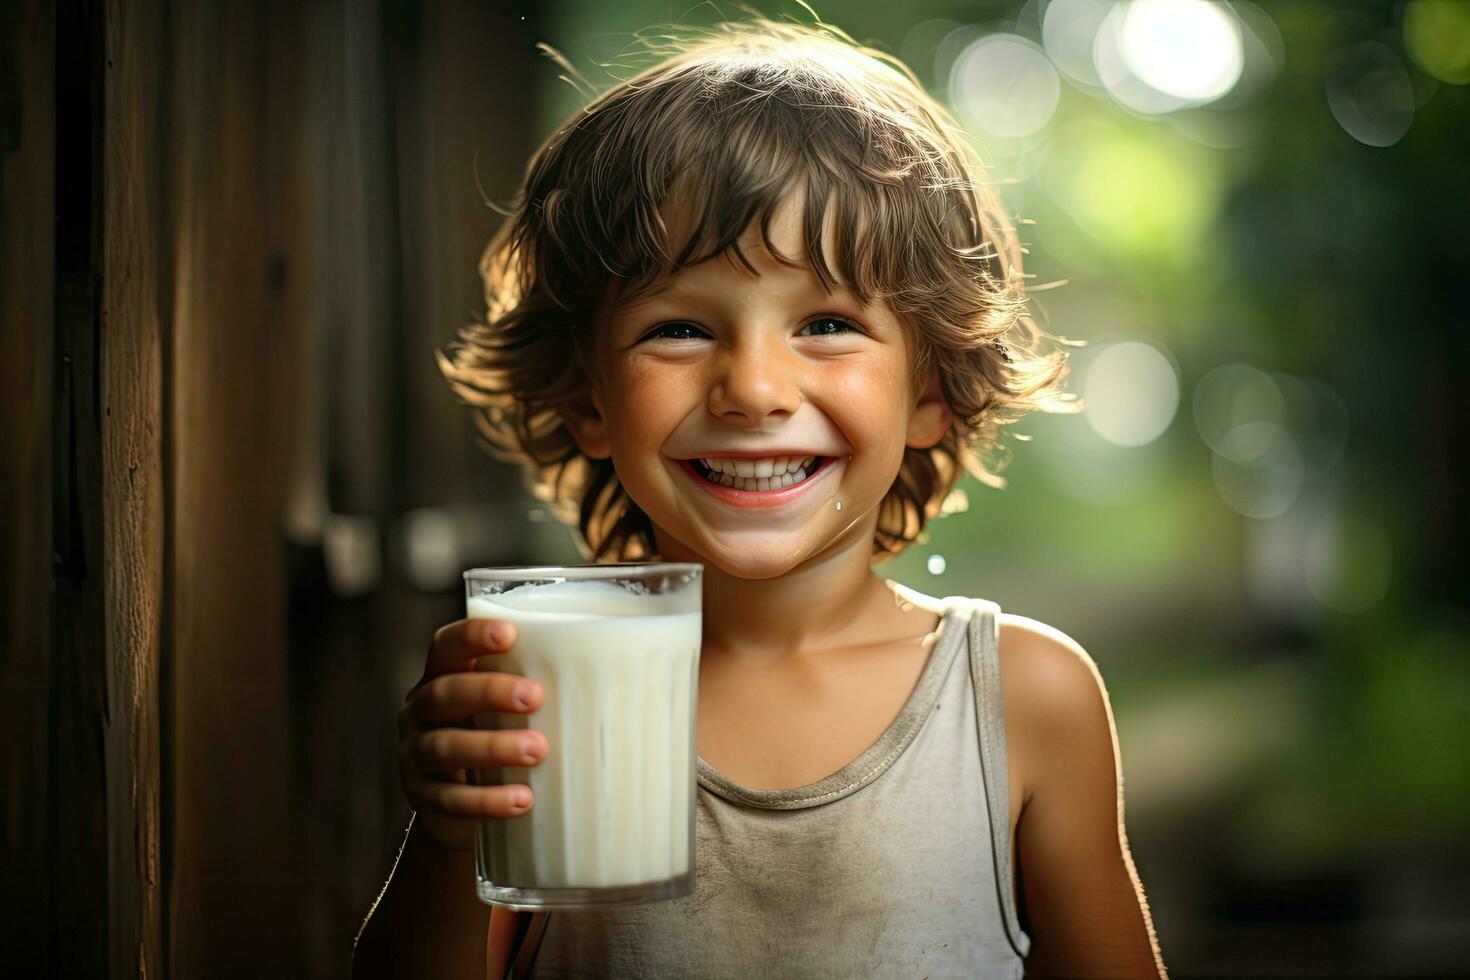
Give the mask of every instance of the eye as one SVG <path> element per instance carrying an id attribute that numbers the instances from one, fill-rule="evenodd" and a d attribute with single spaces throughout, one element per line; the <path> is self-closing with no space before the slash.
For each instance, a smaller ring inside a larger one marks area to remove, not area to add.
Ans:
<path id="1" fill-rule="evenodd" d="M 857 328 L 847 321 L 838 317 L 824 316 L 809 322 L 803 327 L 802 332 L 812 327 L 814 331 L 810 336 L 831 336 L 848 332 L 858 332 Z"/>
<path id="2" fill-rule="evenodd" d="M 642 340 L 659 339 L 682 340 L 696 340 L 706 336 L 695 325 L 685 322 L 670 322 L 656 327 L 643 336 Z"/>

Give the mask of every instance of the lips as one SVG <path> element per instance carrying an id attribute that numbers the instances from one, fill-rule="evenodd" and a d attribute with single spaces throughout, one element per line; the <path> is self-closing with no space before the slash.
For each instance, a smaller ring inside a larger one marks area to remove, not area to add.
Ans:
<path id="1" fill-rule="evenodd" d="M 725 503 L 744 508 L 762 508 L 782 506 L 802 496 L 830 470 L 836 459 L 832 457 L 817 457 L 818 461 L 812 471 L 800 482 L 779 489 L 749 490 L 714 482 L 706 475 L 709 471 L 697 460 L 678 460 L 679 467 L 708 493 Z M 701 458 L 768 458 L 765 454 L 758 456 L 751 454 L 722 454 L 713 456 L 707 455 Z"/>

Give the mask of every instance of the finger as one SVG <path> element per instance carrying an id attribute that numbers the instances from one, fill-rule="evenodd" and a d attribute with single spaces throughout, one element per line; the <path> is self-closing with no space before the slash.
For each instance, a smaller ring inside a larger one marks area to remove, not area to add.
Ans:
<path id="1" fill-rule="evenodd" d="M 492 766 L 536 766 L 546 757 L 547 741 L 545 736 L 533 730 L 486 731 L 451 728 L 438 728 L 412 737 L 404 745 L 412 770 L 423 773 L 446 773 Z"/>
<path id="2" fill-rule="evenodd" d="M 483 619 L 463 619 L 445 625 L 435 632 L 426 660 L 426 665 L 421 684 L 449 672 L 470 670 L 478 658 L 510 649 L 514 645 L 516 634 L 515 625 L 505 620 Z"/>
<path id="3" fill-rule="evenodd" d="M 522 784 L 483 786 L 437 780 L 430 778 L 416 777 L 408 781 L 409 800 L 416 810 L 427 810 L 437 815 L 468 819 L 501 819 L 521 815 L 529 810 L 533 802 L 533 795 L 529 787 Z"/>
<path id="4" fill-rule="evenodd" d="M 492 671 L 452 673 L 433 679 L 412 691 L 400 711 L 400 737 L 425 729 L 454 723 L 478 712 L 497 711 L 512 713 L 527 713 L 535 711 L 542 703 L 544 692 L 539 684 L 522 676 Z"/>

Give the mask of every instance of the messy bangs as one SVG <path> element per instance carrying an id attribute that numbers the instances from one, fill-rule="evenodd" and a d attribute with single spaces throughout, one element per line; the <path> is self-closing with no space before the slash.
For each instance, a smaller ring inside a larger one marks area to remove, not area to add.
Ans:
<path id="1" fill-rule="evenodd" d="M 439 354 L 440 367 L 455 392 L 471 407 L 489 452 L 524 464 L 530 488 L 564 520 L 577 522 L 593 560 L 639 560 L 656 554 L 651 525 L 618 482 L 611 462 L 582 456 L 560 412 L 586 404 L 598 322 L 614 307 L 652 291 L 677 270 L 724 254 L 757 272 L 737 241 L 754 225 L 773 259 L 795 266 L 770 240 L 776 210 L 800 197 L 805 254 L 824 289 L 847 288 L 862 304 L 887 303 L 910 332 L 915 382 L 923 388 L 935 374 L 956 421 L 936 447 L 906 450 L 901 471 L 880 508 L 874 555 L 896 555 L 938 511 L 963 470 L 998 488 L 999 428 L 1034 410 L 1076 411 L 1075 397 L 1061 392 L 1066 352 L 1041 349 L 1045 336 L 1028 316 L 1016 233 L 982 180 L 978 158 L 958 128 L 901 64 L 884 54 L 857 46 L 834 28 L 754 21 L 666 36 L 646 45 L 659 64 L 611 88 L 557 130 L 535 155 L 515 208 L 481 260 L 488 314 Z M 830 222 L 832 251 L 827 254 L 823 231 Z"/>

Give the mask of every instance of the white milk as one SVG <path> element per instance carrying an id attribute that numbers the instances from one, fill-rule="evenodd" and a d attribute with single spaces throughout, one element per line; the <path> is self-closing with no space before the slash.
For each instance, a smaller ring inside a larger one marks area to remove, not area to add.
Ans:
<path id="1" fill-rule="evenodd" d="M 521 888 L 599 888 L 662 882 L 689 873 L 693 838 L 695 706 L 701 629 L 698 584 L 681 593 L 636 595 L 613 583 L 584 580 L 518 587 L 496 596 L 475 596 L 467 599 L 468 617 L 505 619 L 516 624 L 519 636 L 511 651 L 481 658 L 479 668 L 517 674 L 536 680 L 546 692 L 542 707 L 532 714 L 488 713 L 477 718 L 481 728 L 534 729 L 546 734 L 550 750 L 538 766 L 483 769 L 488 783 L 524 783 L 532 788 L 535 802 L 529 814 L 480 824 L 477 847 L 480 876 L 495 886 Z"/>

